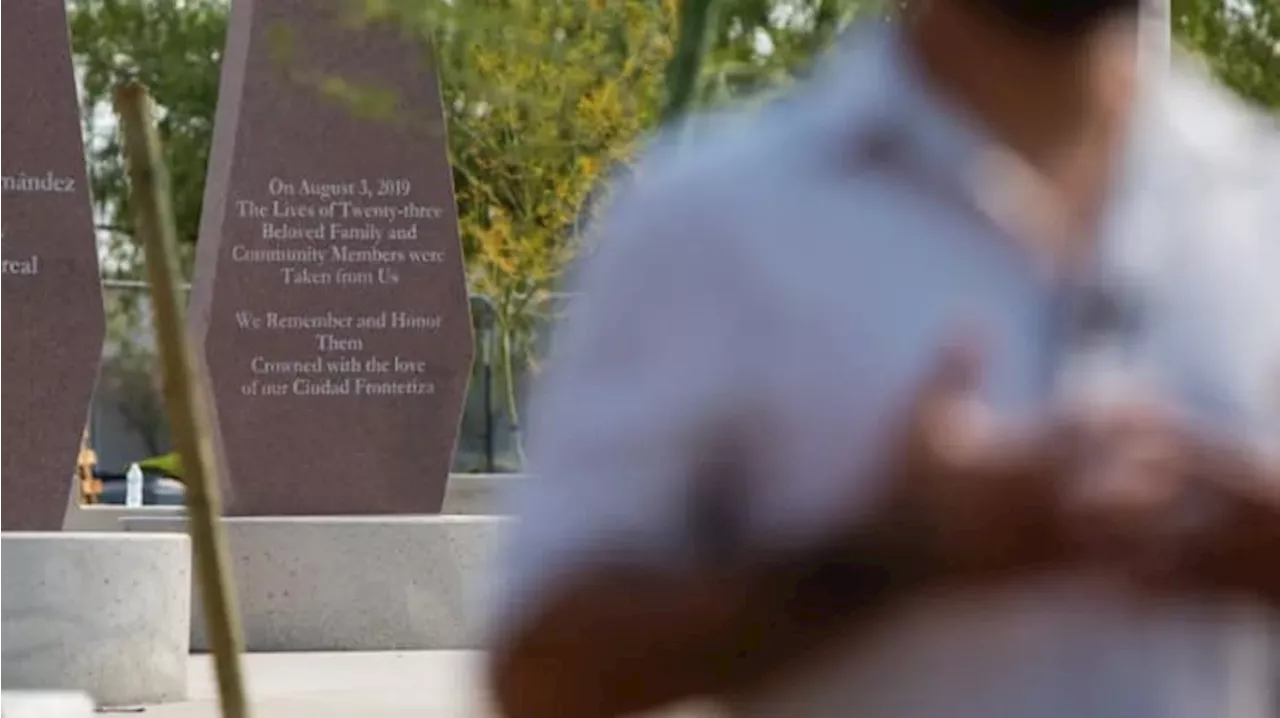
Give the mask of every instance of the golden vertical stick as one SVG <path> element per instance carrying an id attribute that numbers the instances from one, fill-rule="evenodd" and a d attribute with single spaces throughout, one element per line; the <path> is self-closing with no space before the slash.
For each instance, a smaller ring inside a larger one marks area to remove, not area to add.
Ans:
<path id="1" fill-rule="evenodd" d="M 167 171 L 151 115 L 151 101 L 145 86 L 130 81 L 116 87 L 114 101 L 123 139 L 137 234 L 143 243 L 156 322 L 157 338 L 162 361 L 166 401 L 174 440 L 183 465 L 188 524 L 210 640 L 215 660 L 222 712 L 224 718 L 249 718 L 239 657 L 241 647 L 239 619 L 231 594 L 231 582 L 225 559 L 227 552 L 219 521 L 221 511 L 214 456 L 205 403 L 204 387 L 194 363 L 183 316 L 184 302 L 180 292 L 175 223 L 169 191 Z"/>

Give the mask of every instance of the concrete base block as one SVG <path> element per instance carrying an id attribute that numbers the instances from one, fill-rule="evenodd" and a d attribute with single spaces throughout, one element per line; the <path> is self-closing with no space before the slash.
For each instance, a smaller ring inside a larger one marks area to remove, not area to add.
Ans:
<path id="1" fill-rule="evenodd" d="M 175 701 L 185 699 L 190 628 L 191 579 L 190 546 L 187 536 L 110 533 L 45 533 L 5 532 L 2 536 L 3 565 L 2 678 L 4 690 L 84 691 L 103 707 Z"/>
<path id="2" fill-rule="evenodd" d="M 93 718 L 94 712 L 93 701 L 84 693 L 72 692 L 2 691 L 0 695 L 0 713 L 6 718 Z"/>
<path id="3" fill-rule="evenodd" d="M 505 520 L 497 517 L 463 516 L 261 517 L 224 519 L 246 648 L 250 652 L 432 650 L 479 648 L 479 610 L 490 561 Z M 185 531 L 184 519 L 124 518 L 125 531 Z M 193 592 L 191 645 L 197 650 L 209 650 L 200 598 Z"/>

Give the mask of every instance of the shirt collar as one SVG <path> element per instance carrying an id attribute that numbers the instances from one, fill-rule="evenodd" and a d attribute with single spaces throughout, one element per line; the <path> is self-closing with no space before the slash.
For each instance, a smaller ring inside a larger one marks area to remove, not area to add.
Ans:
<path id="1" fill-rule="evenodd" d="M 826 59 L 822 70 L 821 91 L 829 102 L 826 115 L 831 121 L 830 130 L 836 134 L 835 141 L 848 142 L 870 132 L 891 132 L 909 151 L 913 160 L 939 171 L 957 170 L 969 165 L 984 143 L 982 134 L 955 109 L 946 104 L 929 89 L 896 24 L 883 21 L 868 21 L 849 30 Z"/>
<path id="2" fill-rule="evenodd" d="M 1042 246 L 1032 247 L 1023 238 L 1045 233 L 1053 223 L 1047 191 L 1035 172 L 1021 159 L 995 142 L 964 110 L 946 101 L 929 87 L 897 24 L 879 21 L 852 29 L 826 61 L 824 91 L 828 99 L 829 141 L 850 148 L 869 142 L 890 142 L 910 172 L 940 188 L 986 218 L 1023 249 L 1041 273 L 1054 270 Z"/>
<path id="3" fill-rule="evenodd" d="M 1061 266 L 1043 244 L 1062 232 L 1052 196 L 1036 171 L 989 135 L 965 110 L 946 101 L 929 87 L 897 24 L 890 22 L 865 22 L 849 30 L 826 59 L 819 73 L 827 130 L 826 143 L 852 146 L 874 133 L 891 136 L 913 168 L 946 185 L 997 226 L 1028 254 L 1039 270 L 1056 275 Z M 1167 161 L 1171 124 L 1191 122 L 1183 118 L 1196 112 L 1170 112 L 1171 91 L 1199 78 L 1175 52 L 1173 61 L 1163 47 L 1144 42 L 1139 59 L 1141 84 L 1125 147 L 1117 158 L 1110 203 L 1100 227 L 1105 236 L 1117 223 L 1112 217 L 1138 189 L 1158 178 L 1161 163 Z M 1042 237 L 1030 247 L 1032 235 Z M 1216 137 L 1222 132 L 1201 134 Z"/>

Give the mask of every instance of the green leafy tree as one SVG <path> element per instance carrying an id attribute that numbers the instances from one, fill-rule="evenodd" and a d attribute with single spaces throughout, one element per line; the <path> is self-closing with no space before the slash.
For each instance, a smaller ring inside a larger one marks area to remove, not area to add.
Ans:
<path id="1" fill-rule="evenodd" d="M 1172 8 L 1174 30 L 1180 43 L 1201 57 L 1221 80 L 1241 95 L 1274 111 L 1280 111 L 1280 0 L 1173 0 Z"/>
<path id="2" fill-rule="evenodd" d="M 702 94 L 705 102 L 711 104 L 763 92 L 767 96 L 771 90 L 785 86 L 804 73 L 811 64 L 851 22 L 866 17 L 886 16 L 891 3 L 886 0 L 732 0 L 725 3 L 706 64 Z"/>
<path id="3" fill-rule="evenodd" d="M 71 0 L 68 7 L 73 53 L 79 74 L 89 180 L 95 205 L 104 275 L 109 280 L 138 280 L 144 275 L 139 247 L 134 241 L 127 179 L 110 106 L 113 88 L 123 78 L 136 78 L 148 85 L 160 106 L 159 127 L 172 180 L 174 207 L 183 250 L 184 269 L 189 270 L 197 234 L 212 127 L 226 19 L 226 0 L 188 0 L 160 2 L 137 0 Z M 159 371 L 145 324 L 145 293 L 132 289 L 115 287 L 106 296 L 108 318 L 106 348 L 99 391 L 150 451 L 158 451 L 165 436 L 163 406 L 155 384 Z"/>
<path id="4" fill-rule="evenodd" d="M 219 69 L 227 18 L 227 0 L 70 0 L 69 12 L 74 58 L 80 74 L 90 182 L 102 231 L 108 276 L 135 278 L 142 276 L 137 247 L 132 240 L 132 216 L 122 154 L 110 108 L 112 90 L 122 78 L 135 78 L 148 86 L 159 108 L 159 129 L 174 190 L 174 209 L 188 269 L 196 239 L 219 80 Z"/>

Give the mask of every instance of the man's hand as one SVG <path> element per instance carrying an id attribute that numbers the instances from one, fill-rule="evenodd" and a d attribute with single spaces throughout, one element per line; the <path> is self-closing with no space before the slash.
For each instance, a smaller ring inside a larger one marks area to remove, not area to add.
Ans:
<path id="1" fill-rule="evenodd" d="M 1231 591 L 1244 591 L 1280 609 L 1280 467 L 1273 458 L 1241 446 L 1222 446 L 1208 441 L 1199 448 L 1191 475 L 1191 496 L 1200 495 L 1214 510 L 1217 519 L 1184 545 L 1175 577 L 1196 585 Z"/>
<path id="2" fill-rule="evenodd" d="M 1097 559 L 1098 527 L 1089 522 L 1106 505 L 1108 523 L 1118 532 L 1149 535 L 1155 509 L 1179 491 L 1178 472 L 1186 463 L 1185 429 L 1178 414 L 1144 393 L 1104 404 L 1052 407 L 1047 414 L 1027 420 L 999 416 L 979 398 L 981 359 L 971 345 L 958 344 L 941 355 L 932 376 L 923 383 L 909 413 L 891 470 L 895 483 L 878 524 L 924 553 L 922 562 L 934 569 L 936 582 L 966 584 L 1000 580 Z"/>
<path id="3" fill-rule="evenodd" d="M 1017 422 L 999 418 L 978 396 L 981 381 L 980 358 L 972 346 L 959 345 L 945 351 L 914 401 L 890 470 L 894 482 L 881 519 L 889 531 L 911 532 L 913 541 L 924 549 L 941 583 L 968 583 L 1009 578 L 1025 572 L 1060 567 L 1074 557 L 1066 521 L 1067 478 L 1073 473 L 1076 449 L 1089 433 L 1105 431 L 1103 418 L 1088 420 L 1068 414 Z"/>
<path id="4" fill-rule="evenodd" d="M 1112 469 L 1087 497 L 1078 516 L 1098 537 L 1099 554 L 1118 560 L 1145 586 L 1174 591 L 1246 592 L 1280 607 L 1280 461 L 1251 446 L 1202 434 L 1184 425 L 1166 435 L 1158 448 L 1148 443 L 1146 452 L 1159 455 L 1159 460 L 1148 460 L 1144 471 Z M 1123 461 L 1112 459 L 1113 467 L 1123 466 Z M 1112 448 L 1111 455 L 1124 453 Z"/>
<path id="5" fill-rule="evenodd" d="M 983 576 L 1018 571 L 1066 557 L 1060 530 L 1060 476 L 1064 474 L 1066 457 L 1051 437 L 1060 430 L 1058 426 L 1024 427 L 1017 431 L 1001 423 L 977 395 L 982 377 L 979 355 L 972 345 L 947 348 L 915 400 L 897 458 L 896 484 L 886 516 L 908 530 L 920 531 L 918 537 L 945 578 Z"/>

